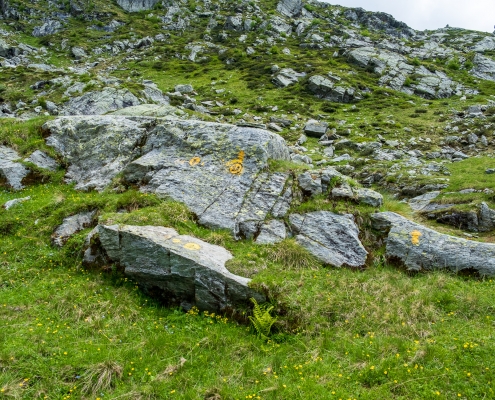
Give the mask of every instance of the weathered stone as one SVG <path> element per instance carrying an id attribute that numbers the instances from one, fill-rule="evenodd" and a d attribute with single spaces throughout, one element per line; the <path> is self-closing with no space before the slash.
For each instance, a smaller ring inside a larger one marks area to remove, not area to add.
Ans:
<path id="1" fill-rule="evenodd" d="M 80 47 L 72 47 L 71 52 L 73 56 L 76 60 L 80 60 L 86 57 L 87 57 L 87 55 L 84 49 Z"/>
<path id="2" fill-rule="evenodd" d="M 298 182 L 299 186 L 304 193 L 309 196 L 316 196 L 322 194 L 322 186 L 320 174 L 308 172 L 304 172 L 298 176 Z"/>
<path id="3" fill-rule="evenodd" d="M 309 78 L 308 83 L 308 90 L 316 96 L 316 97 L 330 101 L 342 103 L 348 103 L 354 100 L 359 100 L 359 96 L 357 96 L 354 89 L 350 88 L 346 88 L 342 86 L 335 86 L 334 82 L 320 75 L 314 75 Z"/>
<path id="4" fill-rule="evenodd" d="M 40 37 L 50 35 L 57 33 L 62 29 L 62 25 L 60 21 L 56 20 L 49 20 L 42 25 L 34 28 L 32 35 L 36 37 Z"/>
<path id="5" fill-rule="evenodd" d="M 437 215 L 436 222 L 452 226 L 458 229 L 462 229 L 467 230 L 473 232 L 479 232 L 478 228 L 479 222 L 477 213 L 474 211 L 452 211 Z"/>
<path id="6" fill-rule="evenodd" d="M 148 10 L 152 10 L 154 7 L 159 1 L 160 0 L 117 0 L 117 4 L 125 10 L 129 12 L 136 12 Z"/>
<path id="7" fill-rule="evenodd" d="M 175 91 L 181 93 L 190 93 L 194 92 L 194 89 L 192 85 L 188 84 L 181 84 L 175 86 Z"/>
<path id="8" fill-rule="evenodd" d="M 293 84 L 297 83 L 301 79 L 306 76 L 306 73 L 299 73 L 290 68 L 283 68 L 278 71 L 276 75 L 272 80 L 275 85 L 281 87 L 286 87 Z"/>
<path id="9" fill-rule="evenodd" d="M 469 71 L 471 75 L 483 79 L 488 80 L 495 81 L 495 60 L 492 59 L 477 53 L 474 58 L 473 61 L 474 66 L 472 70 Z"/>
<path id="10" fill-rule="evenodd" d="M 140 101 L 129 90 L 125 89 L 106 88 L 102 91 L 89 92 L 79 97 L 73 98 L 64 104 L 60 112 L 60 115 L 101 115 L 113 111 L 132 106 L 136 106 L 140 104 Z"/>
<path id="11" fill-rule="evenodd" d="M 261 228 L 258 236 L 255 241 L 255 243 L 260 244 L 275 244 L 280 242 L 287 238 L 287 231 L 284 222 L 276 220 L 272 220 L 267 223 L 263 224 Z"/>
<path id="12" fill-rule="evenodd" d="M 193 237 L 179 234 L 173 229 L 155 226 L 142 226 L 116 225 L 110 226 L 100 225 L 98 229 L 99 241 L 108 258 L 124 267 L 124 273 L 137 282 L 147 292 L 168 303 L 195 306 L 202 310 L 218 312 L 240 305 L 247 305 L 252 296 L 262 303 L 266 299 L 248 286 L 250 280 L 230 273 L 225 267 L 225 263 L 232 258 L 232 254 L 222 247 L 209 244 Z M 91 254 L 86 254 L 85 258 L 92 259 Z"/>
<path id="13" fill-rule="evenodd" d="M 3 208 L 7 210 L 15 206 L 31 199 L 31 197 L 29 196 L 27 197 L 14 199 L 6 202 L 6 203 L 3 204 Z"/>
<path id="14" fill-rule="evenodd" d="M 81 213 L 65 218 L 60 226 L 58 226 L 52 235 L 52 244 L 59 247 L 62 247 L 72 235 L 90 226 L 93 222 L 93 220 L 96 214 L 96 211 L 89 212 L 85 212 Z"/>
<path id="15" fill-rule="evenodd" d="M 76 188 L 103 190 L 120 171 L 128 182 L 142 186 L 142 190 L 185 203 L 198 217 L 200 223 L 210 227 L 230 229 L 236 235 L 242 235 L 238 224 L 248 221 L 264 221 L 265 217 L 274 210 L 280 200 L 279 196 L 286 192 L 289 174 L 263 172 L 268 166 L 268 159 L 289 160 L 289 152 L 284 140 L 278 135 L 264 130 L 198 121 L 167 120 L 152 118 L 129 118 L 117 116 L 67 117 L 47 122 L 43 128 L 53 133 L 46 141 L 65 157 L 69 165 L 67 179 L 77 183 Z"/>
<path id="16" fill-rule="evenodd" d="M 325 211 L 318 211 L 305 214 L 293 214 L 289 216 L 290 225 L 293 231 L 296 235 L 296 241 L 309 251 L 322 262 L 337 267 L 347 266 L 354 267 L 360 267 L 364 266 L 368 254 L 358 238 L 359 232 L 358 228 L 350 215 L 340 215 Z"/>
<path id="17" fill-rule="evenodd" d="M 425 270 L 447 269 L 457 272 L 464 270 L 474 270 L 481 275 L 495 276 L 495 245 L 472 241 L 440 233 L 408 220 L 400 215 L 390 212 L 372 214 L 373 227 L 378 230 L 388 235 L 386 242 L 386 254 L 389 259 L 401 262 L 407 269 L 416 271 Z"/>
<path id="18" fill-rule="evenodd" d="M 24 160 L 24 161 L 33 163 L 35 165 L 39 168 L 54 171 L 59 167 L 58 163 L 52 158 L 45 153 L 39 150 L 37 150 Z"/>
<path id="19" fill-rule="evenodd" d="M 495 210 L 489 208 L 489 207 L 484 201 L 480 206 L 478 218 L 478 230 L 481 232 L 487 232 L 491 231 L 495 229 Z"/>
<path id="20" fill-rule="evenodd" d="M 175 107 L 169 105 L 153 104 L 142 104 L 142 105 L 127 107 L 110 113 L 110 115 L 123 116 L 137 117 L 141 116 L 146 117 L 156 117 L 170 119 L 177 119 L 186 115 L 185 112 Z"/>
<path id="21" fill-rule="evenodd" d="M 4 183 L 16 190 L 19 190 L 23 188 L 22 180 L 29 174 L 29 170 L 21 164 L 17 162 L 20 158 L 18 153 L 12 149 L 4 146 L 0 146 L 0 184 Z"/>
<path id="22" fill-rule="evenodd" d="M 307 136 L 319 138 L 325 134 L 327 134 L 326 133 L 328 129 L 328 124 L 324 122 L 319 122 L 314 120 L 310 120 L 305 124 L 304 131 Z"/>
<path id="23" fill-rule="evenodd" d="M 302 0 L 280 0 L 277 6 L 277 11 L 281 13 L 283 15 L 287 17 L 296 17 L 300 15 L 303 9 L 303 4 Z"/>
<path id="24" fill-rule="evenodd" d="M 383 196 L 379 193 L 373 190 L 366 188 L 359 188 L 355 190 L 355 197 L 358 202 L 369 205 L 373 207 L 379 207 L 383 205 Z"/>
<path id="25" fill-rule="evenodd" d="M 430 205 L 432 201 L 440 195 L 440 191 L 432 191 L 434 192 L 429 192 L 419 196 L 413 198 L 409 200 L 409 204 L 413 211 L 421 211 L 426 207 Z"/>

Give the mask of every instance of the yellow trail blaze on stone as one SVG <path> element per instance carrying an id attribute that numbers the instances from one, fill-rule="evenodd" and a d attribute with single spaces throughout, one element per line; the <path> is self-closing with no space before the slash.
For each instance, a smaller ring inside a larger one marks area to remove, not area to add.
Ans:
<path id="1" fill-rule="evenodd" d="M 229 172 L 232 174 L 237 175 L 241 174 L 243 170 L 243 161 L 245 157 L 245 152 L 241 150 L 238 155 L 238 158 L 230 161 L 226 164 L 229 168 Z"/>
<path id="2" fill-rule="evenodd" d="M 183 247 L 186 249 L 196 251 L 201 249 L 201 246 L 195 243 L 186 243 Z"/>
<path id="3" fill-rule="evenodd" d="M 201 160 L 200 157 L 193 157 L 189 162 L 190 166 L 195 166 L 199 164 Z"/>
<path id="4" fill-rule="evenodd" d="M 171 240 L 173 241 L 171 242 L 176 243 L 181 243 L 181 240 L 176 238 Z"/>
<path id="5" fill-rule="evenodd" d="M 411 232 L 411 238 L 412 244 L 418 246 L 420 242 L 420 239 L 419 239 L 422 235 L 423 234 L 419 231 L 415 230 L 416 231 Z"/>

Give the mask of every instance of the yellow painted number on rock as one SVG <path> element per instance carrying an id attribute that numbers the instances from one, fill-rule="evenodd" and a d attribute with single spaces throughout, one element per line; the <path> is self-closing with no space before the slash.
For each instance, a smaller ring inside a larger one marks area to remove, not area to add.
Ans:
<path id="1" fill-rule="evenodd" d="M 411 233 L 411 240 L 413 245 L 418 246 L 419 246 L 420 242 L 420 239 L 419 239 L 422 235 L 422 233 L 416 230 L 412 232 Z"/>
<path id="2" fill-rule="evenodd" d="M 191 250 L 196 251 L 201 249 L 201 246 L 195 243 L 188 243 L 183 246 L 183 247 L 189 250 Z"/>
<path id="3" fill-rule="evenodd" d="M 189 162 L 190 166 L 195 166 L 199 164 L 201 160 L 200 157 L 193 157 Z"/>
<path id="4" fill-rule="evenodd" d="M 242 173 L 243 171 L 243 161 L 245 157 L 245 152 L 241 150 L 238 155 L 237 159 L 234 159 L 230 161 L 226 164 L 229 169 L 230 174 L 238 175 Z"/>

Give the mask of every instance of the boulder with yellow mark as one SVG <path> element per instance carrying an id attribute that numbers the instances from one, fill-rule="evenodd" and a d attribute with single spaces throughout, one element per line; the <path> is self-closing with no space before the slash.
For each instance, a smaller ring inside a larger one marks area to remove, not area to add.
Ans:
<path id="1" fill-rule="evenodd" d="M 386 255 L 390 260 L 397 261 L 410 270 L 418 271 L 423 270 L 448 269 L 456 272 L 464 270 L 472 270 L 483 276 L 495 276 L 495 244 L 482 243 L 440 233 L 434 230 L 413 222 L 393 212 L 384 212 L 372 215 L 373 228 L 387 235 L 386 244 Z"/>
<path id="2" fill-rule="evenodd" d="M 113 263 L 120 265 L 124 270 L 125 274 L 137 282 L 145 291 L 166 303 L 180 305 L 186 309 L 196 306 L 201 309 L 217 312 L 243 304 L 248 304 L 251 296 L 262 302 L 266 299 L 248 286 L 250 279 L 229 273 L 224 264 L 233 257 L 231 253 L 222 247 L 210 244 L 190 236 L 178 234 L 174 229 L 156 226 L 99 225 L 92 236 L 84 257 L 86 265 L 96 262 L 108 264 Z"/>

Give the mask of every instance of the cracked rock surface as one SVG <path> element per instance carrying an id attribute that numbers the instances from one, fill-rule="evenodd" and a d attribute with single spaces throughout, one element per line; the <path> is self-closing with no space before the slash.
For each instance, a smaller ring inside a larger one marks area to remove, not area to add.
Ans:
<path id="1" fill-rule="evenodd" d="M 264 297 L 252 289 L 248 287 L 249 279 L 229 273 L 224 264 L 233 257 L 231 253 L 220 246 L 212 245 L 190 236 L 178 234 L 174 229 L 155 226 L 99 225 L 97 229 L 101 246 L 109 259 L 120 264 L 124 269 L 124 273 L 136 281 L 148 292 L 157 295 L 169 303 L 181 304 L 185 309 L 196 305 L 199 309 L 217 312 L 241 303 L 248 303 L 250 297 L 254 297 L 259 301 L 265 301 Z M 91 247 L 85 252 L 85 259 L 90 260 L 95 258 Z"/>
<path id="2" fill-rule="evenodd" d="M 117 174 L 121 173 L 128 182 L 139 185 L 143 191 L 185 203 L 191 211 L 197 215 L 200 223 L 208 227 L 229 229 L 237 236 L 244 236 L 241 227 L 243 222 L 263 222 L 269 213 L 278 219 L 287 213 L 292 196 L 289 173 L 267 173 L 268 159 L 289 160 L 289 150 L 284 140 L 277 134 L 260 129 L 197 121 L 165 120 L 157 118 L 146 118 L 115 116 L 94 117 L 67 117 L 47 122 L 43 128 L 51 133 L 46 142 L 68 160 L 67 180 L 76 183 L 76 189 L 92 189 L 103 190 Z"/>
<path id="3" fill-rule="evenodd" d="M 386 255 L 391 259 L 400 261 L 407 269 L 417 271 L 424 270 L 447 269 L 457 272 L 464 270 L 476 270 L 480 275 L 495 276 L 495 244 L 477 242 L 440 233 L 416 223 L 412 222 L 401 216 L 392 212 L 376 213 L 372 217 L 373 227 L 378 230 L 387 234 L 386 247 Z"/>
<path id="4" fill-rule="evenodd" d="M 325 211 L 318 211 L 305 214 L 291 214 L 289 217 L 290 225 L 298 243 L 300 244 L 321 261 L 324 263 L 337 267 L 347 266 L 352 267 L 362 267 L 365 263 L 368 254 L 358 237 L 359 231 L 357 226 L 350 215 L 341 215 Z"/>
<path id="5" fill-rule="evenodd" d="M 0 181 L 4 181 L 11 187 L 16 190 L 19 190 L 23 188 L 22 180 L 29 174 L 29 170 L 21 164 L 17 162 L 20 158 L 19 154 L 14 150 L 8 147 L 4 146 L 0 146 Z"/>

